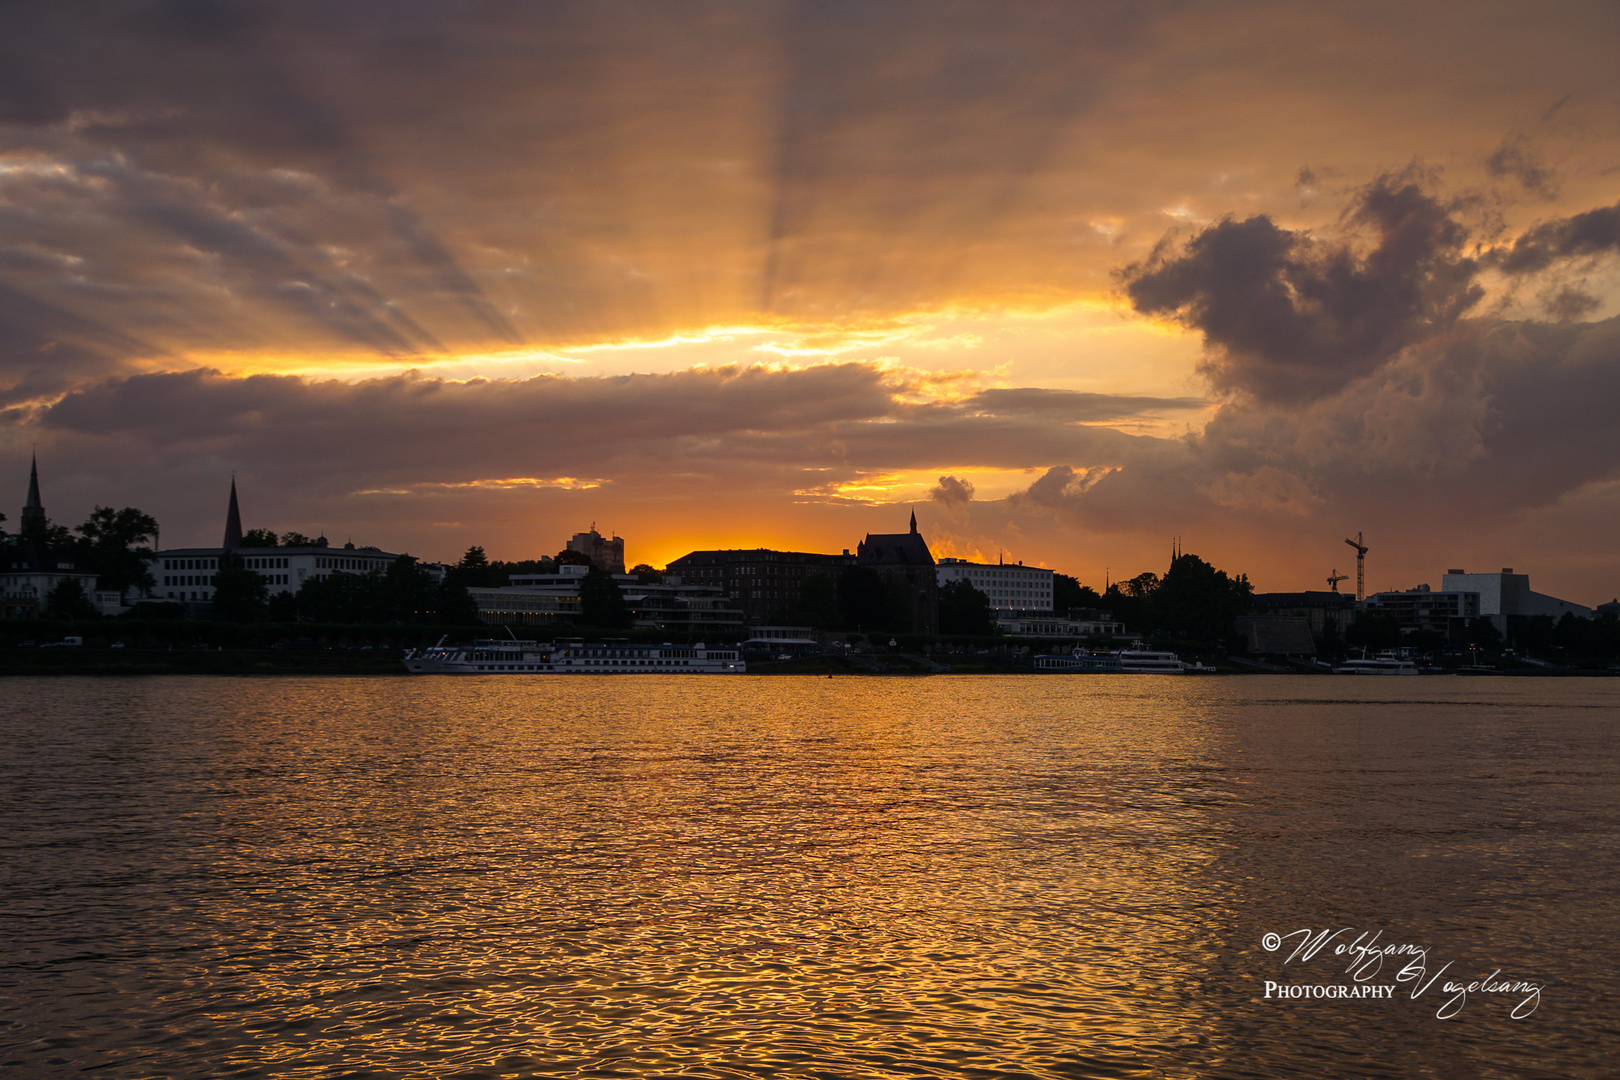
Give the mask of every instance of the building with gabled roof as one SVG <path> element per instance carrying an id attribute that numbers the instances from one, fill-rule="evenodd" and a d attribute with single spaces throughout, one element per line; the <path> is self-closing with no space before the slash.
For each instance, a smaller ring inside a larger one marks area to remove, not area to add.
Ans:
<path id="1" fill-rule="evenodd" d="M 870 534 L 857 546 L 856 565 L 876 570 L 891 589 L 898 591 L 906 606 L 909 619 L 908 633 L 934 635 L 938 633 L 938 590 L 936 562 L 919 531 L 914 511 L 910 519 L 910 531 L 903 534 Z"/>

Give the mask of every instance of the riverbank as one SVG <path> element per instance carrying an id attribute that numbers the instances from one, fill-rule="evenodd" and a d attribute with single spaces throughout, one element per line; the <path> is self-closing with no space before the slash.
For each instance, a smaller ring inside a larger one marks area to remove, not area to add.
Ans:
<path id="1" fill-rule="evenodd" d="M 0 649 L 0 679 L 7 676 L 255 675 L 407 676 L 399 650 L 375 648 L 283 648 L 241 649 L 176 646 L 172 648 L 95 648 L 85 647 Z M 933 674 L 1036 675 L 1025 659 L 1003 655 L 955 655 L 935 658 L 898 653 L 864 653 L 749 660 L 749 676 L 913 676 Z M 1616 677 L 1620 671 L 1609 669 L 1580 669 L 1528 666 L 1494 668 L 1464 667 L 1429 674 L 1529 677 Z M 1209 665 L 1205 675 L 1329 674 L 1321 670 L 1271 668 L 1237 662 Z"/>

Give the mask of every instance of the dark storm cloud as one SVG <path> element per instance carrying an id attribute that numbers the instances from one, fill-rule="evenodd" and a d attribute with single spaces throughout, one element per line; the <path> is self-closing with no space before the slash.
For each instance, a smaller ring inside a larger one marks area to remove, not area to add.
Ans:
<path id="1" fill-rule="evenodd" d="M 1379 367 L 1409 345 L 1446 329 L 1485 295 L 1475 281 L 1477 263 L 1462 253 L 1470 234 L 1446 206 L 1412 176 L 1383 176 L 1358 194 L 1346 217 L 1347 224 L 1370 235 L 1368 247 L 1360 250 L 1348 243 L 1326 243 L 1281 227 L 1265 214 L 1238 221 L 1229 217 L 1198 234 L 1179 252 L 1161 251 L 1121 272 L 1127 295 L 1137 312 L 1174 318 L 1202 333 L 1211 353 L 1203 369 L 1218 389 L 1244 392 L 1261 401 L 1304 401 L 1330 394 Z"/>
<path id="2" fill-rule="evenodd" d="M 1467 320 L 1453 332 L 1411 351 L 1362 381 L 1302 405 L 1237 402 L 1226 405 L 1201 434 L 1177 440 L 1145 440 L 1134 445 L 1119 468 L 1052 467 L 1014 502 L 1043 506 L 1091 528 L 1119 527 L 1117 523 L 1196 522 L 1335 516 L 1411 531 L 1488 527 L 1549 506 L 1589 485 L 1620 478 L 1620 341 L 1620 318 L 1589 325 Z"/>
<path id="3" fill-rule="evenodd" d="M 1525 274 L 1539 272 L 1562 261 L 1620 253 L 1620 203 L 1564 218 L 1538 224 L 1516 239 L 1510 247 L 1493 254 L 1492 263 L 1509 274 Z"/>
<path id="4" fill-rule="evenodd" d="M 984 400 L 919 404 L 905 399 L 915 388 L 868 364 L 842 364 L 792 371 L 729 369 L 585 379 L 544 376 L 526 380 L 455 383 L 404 376 L 350 384 L 281 376 L 229 377 L 207 370 L 107 380 L 67 395 L 42 417 L 50 433 L 126 443 L 160 454 L 199 454 L 245 462 L 275 460 L 289 483 L 329 490 L 390 483 L 453 483 L 508 476 L 589 476 L 657 487 L 688 475 L 732 490 L 792 487 L 809 467 L 846 477 L 872 470 L 925 468 L 944 459 L 1011 469 L 1059 459 L 1121 460 L 1139 439 L 1016 408 L 998 411 Z M 1129 414 L 1128 407 L 1098 408 L 1111 415 Z"/>

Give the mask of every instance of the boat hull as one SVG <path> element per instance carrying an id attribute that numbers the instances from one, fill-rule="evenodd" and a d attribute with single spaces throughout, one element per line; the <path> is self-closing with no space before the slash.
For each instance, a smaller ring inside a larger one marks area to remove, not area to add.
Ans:
<path id="1" fill-rule="evenodd" d="M 746 665 L 736 648 L 675 645 L 586 644 L 580 641 L 556 644 L 515 641 L 476 641 L 468 645 L 440 646 L 408 652 L 403 661 L 408 673 L 426 675 L 613 675 L 746 674 Z"/>

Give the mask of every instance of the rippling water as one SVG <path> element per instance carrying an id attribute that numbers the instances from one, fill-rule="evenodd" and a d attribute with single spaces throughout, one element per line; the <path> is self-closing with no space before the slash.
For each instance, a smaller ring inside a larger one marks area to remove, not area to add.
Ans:
<path id="1" fill-rule="evenodd" d="M 1613 1077 L 1620 1044 L 1616 860 L 1620 807 L 1619 682 L 1579 680 L 1084 677 L 616 679 L 7 679 L 0 760 L 0 1071 L 16 1076 L 596 1076 Z M 1416 998 L 1392 958 L 1369 983 L 1399 986 L 1390 1000 L 1267 999 L 1265 983 L 1356 985 L 1329 946 L 1309 960 L 1262 947 L 1263 935 L 1307 928 L 1383 933 L 1378 943 L 1427 947 L 1428 972 L 1453 965 Z M 1444 980 L 1489 976 L 1542 986 L 1533 1015 L 1510 1016 L 1525 994 L 1475 994 L 1448 1020 Z"/>

